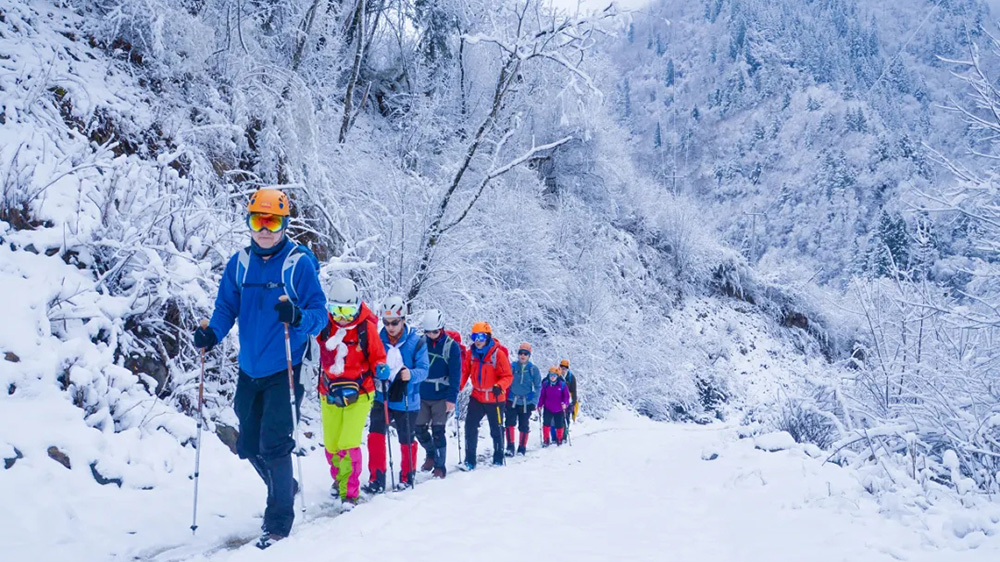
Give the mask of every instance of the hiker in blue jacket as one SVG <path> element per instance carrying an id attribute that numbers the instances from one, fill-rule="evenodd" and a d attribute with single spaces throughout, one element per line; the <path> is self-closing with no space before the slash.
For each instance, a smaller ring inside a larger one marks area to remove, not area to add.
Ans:
<path id="1" fill-rule="evenodd" d="M 511 366 L 513 381 L 508 391 L 505 412 L 506 444 L 506 456 L 513 456 L 515 452 L 514 429 L 517 425 L 519 432 L 519 439 L 516 453 L 525 455 L 530 429 L 530 418 L 538 398 L 538 393 L 541 387 L 541 378 L 539 370 L 530 360 L 532 348 L 529 343 L 525 342 L 520 344 L 518 351 L 518 361 Z"/>
<path id="2" fill-rule="evenodd" d="M 296 414 L 304 389 L 298 377 L 309 337 L 320 332 L 328 323 L 324 296 L 318 277 L 318 264 L 311 251 L 292 242 L 286 234 L 289 218 L 289 200 L 283 192 L 272 189 L 261 189 L 250 198 L 247 223 L 251 231 L 251 245 L 229 259 L 222 277 L 211 321 L 207 327 L 198 329 L 194 335 L 195 347 L 210 349 L 226 336 L 235 323 L 239 322 L 239 373 L 233 407 L 239 422 L 239 435 L 236 446 L 239 457 L 248 460 L 267 485 L 267 500 L 259 547 L 264 548 L 288 535 L 294 519 L 293 503 L 297 485 L 293 478 L 291 454 L 295 445 L 293 435 L 294 422 L 290 403 L 284 325 L 288 323 L 295 381 Z"/>
<path id="3" fill-rule="evenodd" d="M 401 451 L 401 470 L 399 488 L 412 487 L 416 471 L 417 443 L 414 436 L 416 418 L 421 406 L 420 385 L 427 377 L 429 361 L 425 342 L 417 331 L 406 325 L 406 306 L 400 296 L 388 298 L 382 308 L 383 328 L 380 332 L 392 378 L 387 383 L 388 397 L 384 388 L 375 387 L 377 391 L 370 416 L 368 443 L 370 480 L 363 490 L 370 494 L 385 490 L 386 452 L 386 406 L 392 424 L 396 427 Z"/>
<path id="4" fill-rule="evenodd" d="M 424 314 L 422 325 L 428 354 L 430 361 L 428 378 L 420 385 L 421 406 L 416 420 L 418 441 L 425 451 L 425 458 L 421 468 L 422 472 L 433 470 L 433 476 L 439 478 L 446 477 L 446 441 L 445 427 L 448 417 L 455 409 L 461 378 L 462 359 L 460 345 L 445 332 L 442 314 L 437 310 L 431 309 Z"/>

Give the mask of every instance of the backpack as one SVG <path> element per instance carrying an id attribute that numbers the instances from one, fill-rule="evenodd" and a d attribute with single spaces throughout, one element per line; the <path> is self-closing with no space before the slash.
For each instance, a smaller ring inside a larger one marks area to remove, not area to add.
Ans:
<path id="1" fill-rule="evenodd" d="M 461 335 L 459 332 L 451 330 L 445 330 L 445 334 L 449 336 L 456 343 L 457 343 L 460 349 L 460 355 L 463 366 L 465 364 L 468 358 L 469 351 L 468 347 L 463 344 Z"/>
<path id="2" fill-rule="evenodd" d="M 464 365 L 464 355 L 467 351 L 449 332 L 445 331 L 445 336 L 449 341 L 445 343 L 445 347 L 442 355 L 432 354 L 428 351 L 430 361 L 428 366 L 432 365 L 435 358 L 440 357 L 444 360 L 446 367 L 450 367 L 449 357 L 453 346 L 458 346 L 460 351 L 460 365 Z M 422 383 L 429 383 L 435 385 L 435 390 L 439 390 L 439 386 L 450 386 L 449 377 L 449 373 L 441 377 L 433 379 L 425 379 Z M 421 337 L 421 344 L 429 349 L 426 335 Z"/>
<path id="3" fill-rule="evenodd" d="M 236 273 L 236 281 L 237 289 L 241 294 L 243 286 L 258 286 L 266 288 L 282 288 L 287 296 L 295 303 L 298 299 L 293 282 L 295 269 L 302 257 L 311 260 L 315 268 L 319 270 L 319 260 L 311 250 L 305 246 L 293 243 L 293 249 L 286 254 L 283 262 L 281 274 L 282 278 L 282 283 L 249 284 L 245 283 L 250 261 L 250 250 L 249 246 L 240 251 L 238 255 Z"/>

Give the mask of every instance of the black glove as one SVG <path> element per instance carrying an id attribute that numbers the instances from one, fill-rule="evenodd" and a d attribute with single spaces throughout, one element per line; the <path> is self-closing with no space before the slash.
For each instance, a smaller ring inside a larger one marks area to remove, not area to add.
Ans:
<path id="1" fill-rule="evenodd" d="M 302 317 L 301 310 L 289 300 L 282 300 L 277 303 L 274 308 L 278 313 L 279 322 L 286 323 L 292 326 L 297 326 L 301 323 Z"/>
<path id="2" fill-rule="evenodd" d="M 497 399 L 503 394 L 503 390 L 501 386 L 499 385 L 494 385 L 491 391 L 496 400 Z"/>
<path id="3" fill-rule="evenodd" d="M 194 333 L 194 344 L 196 348 L 205 349 L 209 351 L 219 342 L 214 330 L 208 327 L 199 327 Z"/>

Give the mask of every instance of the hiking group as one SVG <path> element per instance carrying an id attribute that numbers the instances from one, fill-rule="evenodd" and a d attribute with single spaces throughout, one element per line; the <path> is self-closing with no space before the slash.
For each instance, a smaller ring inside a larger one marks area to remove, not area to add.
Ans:
<path id="1" fill-rule="evenodd" d="M 476 322 L 471 329 L 471 346 L 466 348 L 458 331 L 446 330 L 442 313 L 434 309 L 425 311 L 418 325 L 410 325 L 407 305 L 399 295 L 386 299 L 375 313 L 362 299 L 358 286 L 348 278 L 336 279 L 325 293 L 318 278 L 319 263 L 311 251 L 287 238 L 290 204 L 286 194 L 274 189 L 260 189 L 250 197 L 246 221 L 252 238 L 249 246 L 232 256 L 223 272 L 211 320 L 194 331 L 194 345 L 205 352 L 220 342 L 237 322 L 239 326 L 238 382 L 233 405 L 239 424 L 237 456 L 250 462 L 268 489 L 259 548 L 265 548 L 289 535 L 294 518 L 294 499 L 299 490 L 292 463 L 300 405 L 305 391 L 299 374 L 314 337 L 319 349 L 318 389 L 325 453 L 333 482 L 331 493 L 347 510 L 357 504 L 362 493 L 375 494 L 387 491 L 386 474 L 394 491 L 412 487 L 416 482 L 418 446 L 425 451 L 420 469 L 442 479 L 447 475 L 447 420 L 458 413 L 459 392 L 471 385 L 463 427 L 464 447 L 463 471 L 476 469 L 479 426 L 485 416 L 493 443 L 492 465 L 504 465 L 505 457 L 526 453 L 532 414 L 537 408 L 543 446 L 563 443 L 579 411 L 575 378 L 566 359 L 549 369 L 544 380 L 531 360 L 532 345 L 521 343 L 514 364 L 487 322 Z M 391 426 L 398 437 L 400 470 L 396 481 L 392 446 L 387 442 Z M 368 482 L 362 487 L 362 441 L 367 421 Z M 197 468 L 194 511 L 197 518 Z"/>

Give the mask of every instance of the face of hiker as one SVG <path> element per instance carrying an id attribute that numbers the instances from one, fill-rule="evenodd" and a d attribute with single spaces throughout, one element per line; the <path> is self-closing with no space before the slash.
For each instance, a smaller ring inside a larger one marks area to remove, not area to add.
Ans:
<path id="1" fill-rule="evenodd" d="M 530 357 L 530 353 L 526 351 L 522 350 L 518 352 L 518 362 L 522 364 L 526 364 L 528 361 Z"/>
<path id="2" fill-rule="evenodd" d="M 488 339 L 488 335 L 484 332 L 475 332 L 471 334 L 471 338 L 475 347 L 480 350 L 484 348 L 486 344 Z"/>
<path id="3" fill-rule="evenodd" d="M 266 229 L 258 231 L 251 231 L 251 235 L 255 243 L 263 249 L 269 249 L 277 244 L 281 240 L 284 235 L 284 230 L 280 230 L 277 232 L 272 232 Z"/>
<path id="4" fill-rule="evenodd" d="M 394 339 L 399 337 L 403 331 L 404 327 L 404 322 L 402 318 L 385 319 L 384 317 L 383 321 L 385 328 L 389 336 Z"/>

